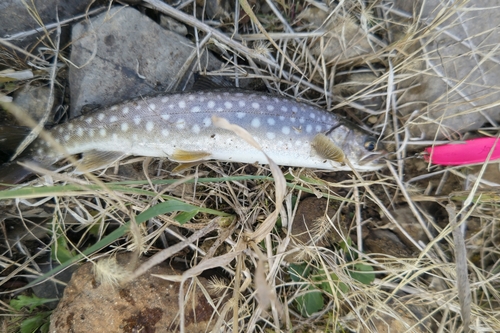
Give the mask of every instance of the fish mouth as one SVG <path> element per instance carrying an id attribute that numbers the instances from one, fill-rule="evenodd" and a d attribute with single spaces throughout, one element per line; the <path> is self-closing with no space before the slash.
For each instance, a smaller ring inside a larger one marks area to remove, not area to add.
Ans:
<path id="1" fill-rule="evenodd" d="M 365 165 L 369 164 L 384 165 L 383 161 L 377 161 L 386 157 L 389 153 L 384 150 L 383 150 L 375 152 L 371 152 L 363 156 L 359 161 L 359 165 Z"/>

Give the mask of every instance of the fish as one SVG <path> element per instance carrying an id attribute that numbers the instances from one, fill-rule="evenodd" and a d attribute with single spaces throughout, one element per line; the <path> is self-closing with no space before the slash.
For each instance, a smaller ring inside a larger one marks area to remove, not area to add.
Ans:
<path id="1" fill-rule="evenodd" d="M 379 170 L 383 165 L 380 161 L 384 147 L 369 133 L 340 116 L 315 106 L 284 97 L 263 92 L 246 91 L 233 88 L 193 91 L 138 98 L 82 115 L 48 130 L 51 137 L 64 148 L 65 152 L 39 137 L 26 148 L 16 161 L 32 161 L 44 166 L 51 166 L 68 155 L 82 154 L 81 167 L 85 170 L 99 168 L 130 155 L 138 156 L 163 157 L 185 165 L 211 160 L 245 163 L 267 164 L 266 154 L 279 165 L 333 171 L 352 170 L 345 162 L 347 158 L 354 168 L 359 172 Z M 224 118 L 248 131 L 261 146 L 265 154 L 252 146 L 230 131 L 214 126 L 212 116 Z M 0 183 L 18 182 L 23 174 L 13 163 L 0 169 Z"/>

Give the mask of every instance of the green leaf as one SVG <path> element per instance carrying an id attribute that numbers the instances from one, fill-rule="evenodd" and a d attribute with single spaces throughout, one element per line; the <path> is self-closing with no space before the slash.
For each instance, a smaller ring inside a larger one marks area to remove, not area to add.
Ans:
<path id="1" fill-rule="evenodd" d="M 309 265 L 305 263 L 301 264 L 290 264 L 289 266 L 288 273 L 289 273 L 292 280 L 292 281 L 297 282 L 304 281 L 309 275 L 311 270 Z"/>
<path id="2" fill-rule="evenodd" d="M 58 261 L 59 263 L 63 263 L 68 261 L 72 259 L 74 257 L 74 253 L 69 249 L 68 243 L 66 239 L 64 234 L 60 234 L 52 245 L 51 248 L 51 253 L 52 259 Z"/>
<path id="3" fill-rule="evenodd" d="M 354 270 L 350 270 L 348 271 L 350 276 L 354 279 L 366 285 L 368 285 L 372 283 L 375 279 L 375 273 L 373 273 L 374 270 L 372 266 L 360 263 L 354 265 Z"/>
<path id="4" fill-rule="evenodd" d="M 310 286 L 308 291 L 305 294 L 298 296 L 295 300 L 297 307 L 303 317 L 308 317 L 314 313 L 319 311 L 323 308 L 324 304 L 324 300 L 321 292 L 315 289 L 314 287 Z"/>
<path id="5" fill-rule="evenodd" d="M 11 300 L 9 304 L 10 304 L 10 306 L 19 311 L 23 308 L 28 308 L 30 313 L 31 312 L 37 307 L 44 304 L 50 302 L 58 300 L 56 299 L 50 299 L 40 298 L 35 295 L 30 296 L 20 295 L 16 298 Z"/>
<path id="6" fill-rule="evenodd" d="M 22 333 L 31 333 L 35 332 L 41 327 L 47 324 L 50 314 L 50 312 L 41 312 L 22 321 L 20 331 Z"/>
<path id="7" fill-rule="evenodd" d="M 176 221 L 180 223 L 181 225 L 186 223 L 190 221 L 194 216 L 198 214 L 198 210 L 193 210 L 191 211 L 183 212 L 177 215 L 174 219 Z"/>
<path id="8" fill-rule="evenodd" d="M 349 287 L 344 283 L 340 281 L 338 277 L 335 273 L 330 273 L 330 281 L 324 270 L 320 269 L 313 277 L 312 275 L 312 280 L 316 282 L 316 287 L 327 292 L 331 294 L 340 294 L 349 292 Z"/>
<path id="9" fill-rule="evenodd" d="M 341 249 L 346 253 L 349 252 L 349 249 L 352 245 L 352 239 L 349 237 L 346 239 L 347 243 L 345 241 L 341 241 L 339 245 L 340 245 Z"/>

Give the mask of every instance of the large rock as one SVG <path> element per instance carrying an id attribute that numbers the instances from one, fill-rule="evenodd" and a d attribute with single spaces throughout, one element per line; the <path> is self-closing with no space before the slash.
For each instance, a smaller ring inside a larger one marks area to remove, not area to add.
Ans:
<path id="1" fill-rule="evenodd" d="M 93 271 L 93 263 L 87 263 L 76 271 L 65 290 L 64 295 L 51 317 L 50 332 L 94 333 L 165 332 L 178 332 L 179 319 L 178 315 L 179 283 L 172 282 L 156 277 L 151 276 L 151 274 L 177 275 L 182 273 L 174 270 L 167 264 L 153 267 L 150 271 L 133 281 L 117 287 L 96 281 Z M 216 319 L 211 318 L 214 311 L 199 286 L 195 286 L 191 291 L 191 295 L 187 298 L 185 313 L 185 324 L 186 332 L 199 333 L 209 331 Z M 119 256 L 119 262 L 123 265 L 124 270 L 129 269 L 126 256 Z M 200 276 L 198 279 L 205 288 L 208 281 Z"/>
<path id="2" fill-rule="evenodd" d="M 414 45 L 404 52 L 412 56 L 404 56 L 403 63 L 396 64 L 409 78 L 400 84 L 399 89 L 403 92 L 398 102 L 400 111 L 406 116 L 418 109 L 418 117 L 414 119 L 411 128 L 413 136 L 434 139 L 436 132 L 438 138 L 447 137 L 455 137 L 455 133 L 478 129 L 490 119 L 500 122 L 500 113 L 498 109 L 500 78 L 500 59 L 497 48 L 500 43 L 500 29 L 499 25 L 500 7 L 491 7 L 491 1 L 485 0 L 469 1 L 462 7 L 460 3 L 436 0 L 424 1 L 413 1 L 397 0 L 394 5 L 396 10 L 392 12 L 392 20 L 396 23 L 391 30 L 397 40 L 406 41 L 410 37 L 415 41 Z M 412 37 L 408 35 L 408 26 L 416 27 L 415 18 L 419 18 L 418 25 L 420 33 Z"/>
<path id="3" fill-rule="evenodd" d="M 133 8 L 127 7 L 113 7 L 107 12 L 99 15 L 88 21 L 83 21 L 73 27 L 71 62 L 76 66 L 71 66 L 69 72 L 71 102 L 70 117 L 78 116 L 83 106 L 88 106 L 92 109 L 112 105 L 124 100 L 184 86 L 188 78 L 192 76 L 191 68 L 197 64 L 196 47 L 190 40 L 164 29 L 159 25 Z M 202 69 L 214 70 L 220 68 L 220 63 L 206 52 L 200 51 Z"/>

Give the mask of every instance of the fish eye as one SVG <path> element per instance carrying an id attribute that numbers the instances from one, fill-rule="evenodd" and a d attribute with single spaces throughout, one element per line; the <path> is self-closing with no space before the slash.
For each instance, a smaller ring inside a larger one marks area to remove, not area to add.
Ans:
<path id="1" fill-rule="evenodd" d="M 369 138 L 365 140 L 364 145 L 365 149 L 369 151 L 374 151 L 376 147 L 376 140 L 373 138 Z"/>

